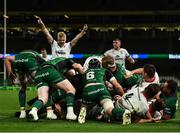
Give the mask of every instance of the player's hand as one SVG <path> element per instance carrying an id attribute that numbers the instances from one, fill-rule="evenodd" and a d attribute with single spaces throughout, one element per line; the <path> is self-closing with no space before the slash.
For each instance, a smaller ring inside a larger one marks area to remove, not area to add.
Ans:
<path id="1" fill-rule="evenodd" d="M 62 110 L 60 105 L 59 104 L 55 104 L 55 109 L 59 114 L 61 111 Z"/>
<path id="2" fill-rule="evenodd" d="M 88 29 L 88 25 L 86 23 L 83 28 L 83 30 L 85 33 Z"/>
<path id="3" fill-rule="evenodd" d="M 42 20 L 39 16 L 35 15 L 34 16 L 37 20 L 38 24 L 43 25 L 43 21 Z"/>
<path id="4" fill-rule="evenodd" d="M 156 118 L 152 118 L 154 119 L 151 121 L 156 122 L 161 122 L 160 119 Z"/>

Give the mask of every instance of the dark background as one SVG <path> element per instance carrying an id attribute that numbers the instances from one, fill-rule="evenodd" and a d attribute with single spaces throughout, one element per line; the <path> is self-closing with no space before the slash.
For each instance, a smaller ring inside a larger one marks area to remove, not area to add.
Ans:
<path id="1" fill-rule="evenodd" d="M 74 11 L 99 10 L 97 11 L 104 10 L 113 10 L 117 11 L 121 10 L 143 10 L 141 11 L 150 10 L 178 10 L 180 6 L 179 0 L 7 0 L 7 6 L 8 10 L 15 11 L 51 11 Z M 3 6 L 1 6 L 2 8 L 3 10 Z"/>
<path id="2" fill-rule="evenodd" d="M 31 49 L 36 50 L 39 52 L 42 47 L 47 48 L 49 54 L 51 53 L 51 49 L 44 35 L 39 30 L 36 20 L 33 16 L 35 14 L 41 16 L 44 22 L 55 39 L 57 31 L 65 31 L 67 35 L 68 42 L 79 33 L 85 23 L 87 23 L 89 27 L 87 34 L 83 37 L 73 49 L 71 53 L 89 53 L 91 54 L 102 53 L 111 48 L 112 48 L 112 39 L 118 37 L 122 39 L 122 47 L 127 49 L 129 53 L 167 54 L 171 53 L 176 54 L 180 54 L 180 0 L 104 0 L 33 0 L 7 0 L 7 15 L 10 17 L 7 20 L 7 53 L 16 53 L 25 49 Z M 180 60 L 156 59 L 147 59 L 145 60 L 137 60 L 137 63 L 133 66 L 127 63 L 127 68 L 132 69 L 143 66 L 146 63 L 151 63 L 155 64 L 160 75 L 167 75 L 179 77 L 180 71 Z M 4 3 L 0 0 L 0 53 L 3 53 L 3 8 Z M 76 61 L 83 63 L 84 59 Z M 1 72 L 3 67 L 1 59 Z M 65 18 L 65 14 L 70 18 Z"/>

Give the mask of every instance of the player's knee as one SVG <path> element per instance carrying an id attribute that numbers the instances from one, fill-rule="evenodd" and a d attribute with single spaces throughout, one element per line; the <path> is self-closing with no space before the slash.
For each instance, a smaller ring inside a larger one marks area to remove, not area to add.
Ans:
<path id="1" fill-rule="evenodd" d="M 75 92 L 75 90 L 70 90 L 65 93 L 71 93 L 75 95 L 76 90 Z"/>
<path id="2" fill-rule="evenodd" d="M 57 86 L 59 89 L 63 89 L 63 90 L 67 92 L 65 93 L 67 93 L 71 92 L 75 94 L 76 91 L 74 87 L 70 82 L 70 81 L 66 79 L 57 84 Z"/>
<path id="3" fill-rule="evenodd" d="M 39 101 L 40 99 L 43 103 L 44 106 L 48 101 L 48 96 L 47 98 L 43 97 L 39 97 Z"/>
<path id="4" fill-rule="evenodd" d="M 43 104 L 46 104 L 48 100 L 48 97 L 49 93 L 48 92 L 49 88 L 45 86 L 41 86 L 43 87 L 38 88 L 38 98 L 43 101 Z"/>
<path id="5" fill-rule="evenodd" d="M 72 93 L 75 94 L 76 93 L 76 89 L 72 86 L 68 88 L 66 92 L 68 93 Z"/>

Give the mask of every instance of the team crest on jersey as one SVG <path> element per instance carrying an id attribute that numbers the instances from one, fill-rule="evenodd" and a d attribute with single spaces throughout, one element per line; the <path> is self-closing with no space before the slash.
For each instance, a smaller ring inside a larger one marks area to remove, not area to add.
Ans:
<path id="1" fill-rule="evenodd" d="M 123 60 L 123 58 L 122 58 L 118 55 L 116 55 L 115 58 L 115 60 Z"/>

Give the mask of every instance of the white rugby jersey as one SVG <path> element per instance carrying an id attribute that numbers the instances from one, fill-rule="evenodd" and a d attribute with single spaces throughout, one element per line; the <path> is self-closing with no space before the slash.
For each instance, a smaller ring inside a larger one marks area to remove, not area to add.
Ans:
<path id="1" fill-rule="evenodd" d="M 130 111 L 135 110 L 135 113 L 139 116 L 145 116 L 148 110 L 149 110 L 149 106 L 146 98 L 142 93 L 138 91 L 138 88 L 134 88 L 136 89 L 130 90 L 123 95 L 122 98 L 121 104 L 126 108 L 130 110 Z"/>
<path id="2" fill-rule="evenodd" d="M 140 84 L 139 88 L 140 92 L 144 91 L 145 88 L 150 84 L 154 83 L 159 84 L 159 77 L 157 72 L 155 72 L 155 75 L 153 80 L 148 82 L 144 81 L 143 80 L 142 84 Z M 133 89 L 137 87 L 137 85 L 134 85 L 134 87 L 133 85 L 131 89 Z"/>
<path id="3" fill-rule="evenodd" d="M 129 57 L 130 57 L 130 55 L 127 51 L 126 49 L 122 48 L 118 49 L 120 50 L 111 49 L 105 52 L 104 54 L 105 56 L 109 55 L 113 57 L 114 57 L 115 61 L 115 63 L 122 64 L 120 65 L 124 66 L 125 69 L 125 59 Z"/>
<path id="4" fill-rule="evenodd" d="M 60 47 L 57 42 L 57 41 L 54 40 L 51 46 L 52 54 L 52 59 L 59 57 L 62 57 L 69 58 L 70 53 L 71 51 L 71 47 L 70 42 L 65 43 L 64 46 Z"/>

